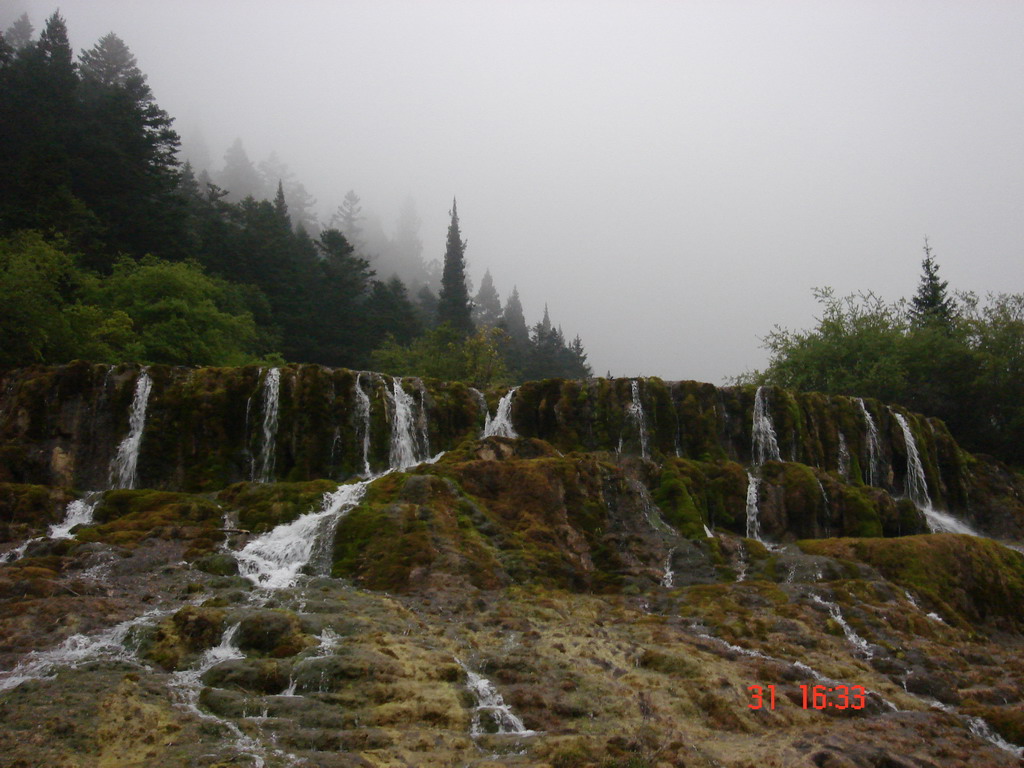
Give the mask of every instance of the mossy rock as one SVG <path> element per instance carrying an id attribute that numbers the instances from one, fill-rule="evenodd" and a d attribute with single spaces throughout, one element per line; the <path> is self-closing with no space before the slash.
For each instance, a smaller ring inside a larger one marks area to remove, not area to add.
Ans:
<path id="1" fill-rule="evenodd" d="M 935 534 L 886 539 L 840 539 L 798 542 L 806 553 L 826 556 L 842 560 L 866 563 L 894 582 L 922 597 L 945 616 L 951 611 L 964 626 L 984 624 L 1016 631 L 1024 630 L 1024 555 L 990 540 L 960 534 Z"/>
<path id="2" fill-rule="evenodd" d="M 155 627 L 150 637 L 143 641 L 140 651 L 141 655 L 169 671 L 180 668 L 186 658 L 216 645 L 222 636 L 225 612 L 216 608 L 187 606 L 162 621 Z"/>
<path id="3" fill-rule="evenodd" d="M 230 554 L 221 552 L 208 555 L 196 559 L 193 563 L 194 567 L 206 573 L 216 576 L 233 576 L 239 573 L 238 561 Z"/>
<path id="4" fill-rule="evenodd" d="M 263 533 L 277 526 L 291 522 L 303 514 L 319 508 L 325 494 L 335 491 L 339 483 L 323 479 L 303 482 L 283 483 L 237 483 L 217 493 L 217 500 L 225 507 L 237 510 L 239 527 L 256 534 Z"/>
<path id="5" fill-rule="evenodd" d="M 236 637 L 237 646 L 243 650 L 281 658 L 295 655 L 310 646 L 316 644 L 316 640 L 302 632 L 300 619 L 293 613 L 282 610 L 263 610 L 248 615 L 241 620 Z"/>
<path id="6" fill-rule="evenodd" d="M 83 542 L 102 542 L 120 546 L 133 547 L 146 538 L 156 538 L 190 540 L 193 555 L 212 550 L 219 542 L 222 511 L 217 503 L 204 496 L 164 491 L 142 490 L 113 490 L 105 493 L 94 511 L 94 524 L 75 531 L 77 538 Z"/>

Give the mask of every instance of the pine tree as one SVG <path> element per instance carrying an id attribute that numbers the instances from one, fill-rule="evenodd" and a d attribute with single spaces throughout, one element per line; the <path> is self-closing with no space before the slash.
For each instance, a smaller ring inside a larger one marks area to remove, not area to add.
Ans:
<path id="1" fill-rule="evenodd" d="M 442 285 L 438 301 L 438 320 L 440 324 L 448 324 L 457 331 L 467 336 L 475 332 L 471 316 L 472 308 L 466 285 L 464 251 L 467 243 L 461 239 L 456 203 L 454 199 L 451 214 L 451 221 L 448 232 L 442 279 Z"/>
<path id="2" fill-rule="evenodd" d="M 34 30 L 27 13 L 23 13 L 6 31 L 3 36 L 6 43 L 15 51 L 19 51 L 31 44 Z"/>
<path id="3" fill-rule="evenodd" d="M 496 327 L 502 318 L 502 309 L 499 296 L 494 286 L 492 277 L 489 271 L 486 271 L 474 300 L 473 319 L 477 327 L 484 328 Z"/>
<path id="4" fill-rule="evenodd" d="M 938 275 L 939 267 L 932 254 L 930 246 L 926 237 L 924 247 L 925 257 L 922 262 L 922 277 L 916 293 L 911 301 L 910 317 L 912 326 L 917 328 L 928 327 L 936 328 L 951 334 L 957 311 L 956 301 L 947 294 L 948 282 L 940 279 Z"/>
<path id="5" fill-rule="evenodd" d="M 277 186 L 277 190 L 274 201 L 274 210 L 278 217 L 284 222 L 289 222 L 288 206 L 285 197 L 283 183 L 280 179 Z"/>
<path id="6" fill-rule="evenodd" d="M 80 57 L 80 70 L 83 76 L 90 78 L 103 85 L 127 87 L 131 85 L 137 85 L 140 81 L 144 84 L 145 77 L 138 68 L 136 59 L 127 46 L 117 35 L 111 32 L 101 38 L 93 48 L 87 51 L 83 51 Z M 148 86 L 144 86 L 148 98 L 152 99 Z"/>
<path id="7" fill-rule="evenodd" d="M 331 225 L 341 231 L 355 250 L 361 251 L 365 244 L 362 237 L 362 227 L 359 222 L 364 218 L 361 212 L 361 202 L 359 197 L 353 190 L 349 190 L 344 197 L 343 201 L 331 219 Z"/>
<path id="8" fill-rule="evenodd" d="M 264 199 L 264 187 L 261 179 L 246 152 L 240 137 L 236 139 L 224 155 L 225 165 L 218 178 L 218 183 L 228 194 L 228 199 L 232 201 L 239 201 L 249 196 L 259 199 Z"/>
<path id="9" fill-rule="evenodd" d="M 516 344 L 525 345 L 529 340 L 529 333 L 517 287 L 515 286 L 506 303 L 500 324 Z"/>

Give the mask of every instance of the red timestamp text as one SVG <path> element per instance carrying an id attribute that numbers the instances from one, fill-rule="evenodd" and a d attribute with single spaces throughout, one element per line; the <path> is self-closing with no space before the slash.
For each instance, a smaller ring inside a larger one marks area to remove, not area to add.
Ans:
<path id="1" fill-rule="evenodd" d="M 829 709 L 842 710 L 850 709 L 857 710 L 863 709 L 867 702 L 867 691 L 864 686 L 839 684 L 833 685 L 811 685 L 803 684 L 799 686 L 802 709 L 825 710 Z M 754 710 L 766 709 L 773 711 L 776 707 L 776 685 L 752 685 L 747 687 L 751 700 L 747 707 Z"/>

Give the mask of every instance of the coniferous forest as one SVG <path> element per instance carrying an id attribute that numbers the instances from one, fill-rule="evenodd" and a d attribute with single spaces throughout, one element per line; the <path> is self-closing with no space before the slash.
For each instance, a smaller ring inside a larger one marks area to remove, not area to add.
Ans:
<path id="1" fill-rule="evenodd" d="M 415 208 L 404 211 L 391 250 L 405 252 L 406 276 L 376 271 L 378 256 L 363 242 L 360 198 L 350 190 L 326 226 L 317 221 L 310 196 L 275 157 L 255 168 L 238 140 L 228 151 L 216 184 L 208 171 L 182 161 L 172 117 L 159 107 L 130 49 L 112 32 L 75 57 L 61 14 L 52 14 L 37 35 L 26 15 L 9 28 L 0 43 L 0 248 L 0 367 L 88 360 L 193 365 L 227 365 L 281 361 L 376 369 L 399 375 L 435 376 L 488 384 L 551 376 L 578 378 L 591 374 L 580 338 L 568 341 L 545 313 L 542 321 L 528 326 L 514 287 L 503 307 L 488 272 L 474 301 L 469 292 L 460 224 L 454 200 L 446 249 L 424 262 L 433 245 L 417 241 Z"/>

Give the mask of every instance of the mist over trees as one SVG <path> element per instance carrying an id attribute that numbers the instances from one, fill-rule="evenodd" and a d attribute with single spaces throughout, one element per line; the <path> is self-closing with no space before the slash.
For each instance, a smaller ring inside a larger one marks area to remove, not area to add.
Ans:
<path id="1" fill-rule="evenodd" d="M 254 164 L 239 137 L 226 150 L 221 168 L 195 167 L 179 160 L 180 140 L 170 115 L 159 108 L 130 48 L 112 31 L 75 59 L 63 18 L 54 12 L 37 36 L 27 15 L 17 20 L 0 38 L 0 239 L 0 366 L 64 362 L 78 357 L 107 362 L 234 365 L 259 361 L 291 361 L 360 368 L 376 363 L 401 373 L 469 378 L 479 383 L 520 380 L 526 376 L 589 376 L 582 344 L 568 345 L 547 319 L 524 337 L 520 306 L 512 326 L 505 323 L 489 272 L 476 330 L 465 270 L 464 247 L 454 203 L 443 269 L 419 240 L 420 219 L 411 198 L 403 207 L 391 238 L 376 218 L 363 213 L 359 196 L 349 189 L 326 227 L 316 218 L 315 201 L 276 154 Z"/>

